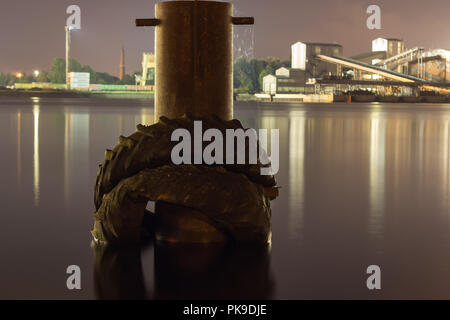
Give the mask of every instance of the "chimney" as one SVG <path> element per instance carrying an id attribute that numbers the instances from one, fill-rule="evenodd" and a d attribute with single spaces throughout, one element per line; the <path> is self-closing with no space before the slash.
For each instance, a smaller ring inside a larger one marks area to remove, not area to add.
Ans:
<path id="1" fill-rule="evenodd" d="M 119 77 L 121 81 L 122 80 L 126 73 L 125 72 L 125 50 L 123 46 L 121 50 L 120 65 L 120 73 Z"/>

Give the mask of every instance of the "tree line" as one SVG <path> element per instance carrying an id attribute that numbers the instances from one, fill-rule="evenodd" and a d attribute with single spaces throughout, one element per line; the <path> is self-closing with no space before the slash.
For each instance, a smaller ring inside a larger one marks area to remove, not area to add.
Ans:
<path id="1" fill-rule="evenodd" d="M 236 60 L 234 64 L 234 88 L 236 92 L 241 93 L 246 92 L 253 93 L 262 91 L 262 78 L 269 74 L 274 74 L 277 69 L 281 67 L 290 67 L 290 61 L 283 61 L 278 58 L 270 57 L 266 59 L 254 59 L 248 60 L 242 57 Z M 52 62 L 51 67 L 49 72 L 40 70 L 39 75 L 29 74 L 23 74 L 22 78 L 17 78 L 15 74 L 8 74 L 0 73 L 0 86 L 10 86 L 16 83 L 48 82 L 61 84 L 65 83 L 65 59 L 59 58 L 55 58 Z M 70 59 L 70 72 L 86 72 L 90 73 L 90 82 L 94 84 L 116 84 L 135 85 L 135 78 L 134 76 L 137 72 L 132 75 L 127 75 L 121 80 L 117 77 L 105 72 L 96 72 L 88 65 L 83 65 L 75 59 Z"/>
<path id="2" fill-rule="evenodd" d="M 239 93 L 247 92 L 249 93 L 262 92 L 262 82 L 264 77 L 269 74 L 274 74 L 277 69 L 281 67 L 290 67 L 290 61 L 282 61 L 281 59 L 272 57 L 262 60 L 254 59 L 248 60 L 243 57 L 236 60 L 234 64 L 234 89 Z"/>
<path id="3" fill-rule="evenodd" d="M 7 73 L 7 74 L 0 72 L 0 86 L 10 86 L 16 83 L 30 83 L 34 82 L 62 84 L 66 83 L 66 63 L 64 58 L 55 58 L 52 62 L 50 71 L 40 70 L 38 75 L 23 73 L 21 78 L 19 78 L 14 74 Z M 86 72 L 90 73 L 90 82 L 96 84 L 110 84 L 135 85 L 135 73 L 132 75 L 125 75 L 122 80 L 106 72 L 95 72 L 92 67 L 88 65 L 83 65 L 75 59 L 73 57 L 70 61 L 70 72 Z"/>

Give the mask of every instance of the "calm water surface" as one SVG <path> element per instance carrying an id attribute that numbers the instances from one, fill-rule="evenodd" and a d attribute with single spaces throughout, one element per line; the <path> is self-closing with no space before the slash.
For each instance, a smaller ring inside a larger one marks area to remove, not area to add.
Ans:
<path id="1" fill-rule="evenodd" d="M 0 298 L 63 299 L 128 298 L 272 298 L 276 299 L 357 298 L 450 298 L 450 131 L 450 105 L 356 104 L 352 105 L 237 103 L 234 112 L 246 127 L 280 129 L 280 169 L 277 180 L 282 187 L 280 196 L 273 204 L 273 242 L 270 250 L 251 248 L 238 249 L 177 247 L 149 244 L 141 248 L 94 250 L 90 244 L 94 210 L 93 191 L 98 165 L 104 159 L 104 149 L 115 146 L 119 135 L 128 135 L 135 131 L 136 124 L 153 122 L 153 102 L 148 100 L 32 99 L 0 99 L 1 201 L 0 234 Z M 366 268 L 373 263 L 382 268 L 382 291 L 369 292 L 366 287 Z M 66 290 L 66 267 L 75 264 L 82 269 L 82 291 Z"/>

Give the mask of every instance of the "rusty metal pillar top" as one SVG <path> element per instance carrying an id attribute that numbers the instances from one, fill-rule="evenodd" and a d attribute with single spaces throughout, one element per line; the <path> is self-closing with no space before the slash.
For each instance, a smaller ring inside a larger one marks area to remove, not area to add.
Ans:
<path id="1" fill-rule="evenodd" d="M 150 26 L 155 27 L 155 63 L 156 67 L 155 84 L 155 121 L 161 116 L 172 118 L 180 116 L 189 111 L 196 116 L 201 116 L 214 114 L 225 120 L 233 119 L 233 25 L 254 24 L 254 19 L 250 17 L 233 17 L 233 5 L 227 2 L 207 1 L 168 1 L 155 4 L 155 19 L 136 19 L 136 27 Z"/>
<path id="2" fill-rule="evenodd" d="M 161 24 L 161 20 L 156 18 L 146 18 L 142 19 L 136 19 L 136 26 L 139 27 L 155 27 Z M 253 17 L 235 17 L 231 16 L 230 18 L 233 25 L 253 25 L 255 21 Z M 203 2 L 216 3 L 219 1 L 200 1 Z M 172 3 L 183 2 L 187 2 L 185 1 L 170 1 Z M 195 0 L 189 0 L 190 2 L 194 2 L 195 3 L 199 1 Z"/>

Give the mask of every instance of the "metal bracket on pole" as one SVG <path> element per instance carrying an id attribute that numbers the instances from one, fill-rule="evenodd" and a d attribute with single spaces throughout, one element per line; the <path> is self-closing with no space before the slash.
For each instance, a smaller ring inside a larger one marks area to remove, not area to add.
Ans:
<path id="1" fill-rule="evenodd" d="M 254 25 L 255 21 L 254 17 L 232 17 L 231 20 L 232 24 L 235 25 Z"/>
<path id="2" fill-rule="evenodd" d="M 139 27 L 153 27 L 157 26 L 161 24 L 161 20 L 159 19 L 151 18 L 153 19 L 136 19 L 136 26 Z"/>

